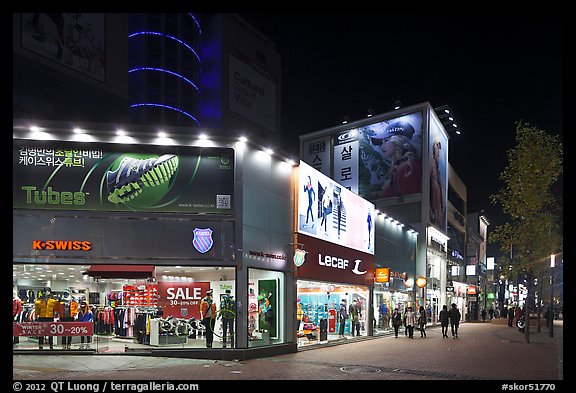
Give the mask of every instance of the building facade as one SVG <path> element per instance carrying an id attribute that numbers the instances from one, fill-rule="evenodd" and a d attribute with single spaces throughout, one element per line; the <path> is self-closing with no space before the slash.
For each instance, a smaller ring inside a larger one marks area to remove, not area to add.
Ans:
<path id="1" fill-rule="evenodd" d="M 300 141 L 301 158 L 307 163 L 359 195 L 373 203 L 378 210 L 385 213 L 391 220 L 400 220 L 419 234 L 416 248 L 414 276 L 406 278 L 415 281 L 419 276 L 427 279 L 425 287 L 415 292 L 415 306 L 425 306 L 435 323 L 442 304 L 447 302 L 447 253 L 448 135 L 430 104 L 425 102 L 301 136 Z M 383 256 L 375 254 L 377 260 Z"/>

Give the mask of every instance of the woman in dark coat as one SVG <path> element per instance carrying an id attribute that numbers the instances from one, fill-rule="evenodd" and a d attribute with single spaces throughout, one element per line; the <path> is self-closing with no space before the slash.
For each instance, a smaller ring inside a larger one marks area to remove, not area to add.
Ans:
<path id="1" fill-rule="evenodd" d="M 448 338 L 447 332 L 448 332 L 449 319 L 449 315 L 448 310 L 446 305 L 445 304 L 439 314 L 439 319 L 441 324 L 442 332 L 442 338 Z"/>
<path id="2" fill-rule="evenodd" d="M 395 336 L 397 339 L 400 326 L 403 324 L 403 320 L 398 308 L 395 308 L 395 309 L 392 315 L 392 323 L 394 330 Z"/>

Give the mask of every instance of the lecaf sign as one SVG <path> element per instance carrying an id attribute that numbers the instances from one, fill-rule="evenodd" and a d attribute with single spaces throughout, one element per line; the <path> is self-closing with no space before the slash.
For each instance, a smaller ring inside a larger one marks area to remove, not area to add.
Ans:
<path id="1" fill-rule="evenodd" d="M 339 282 L 346 283 L 364 285 L 372 285 L 374 281 L 374 256 L 370 254 L 362 252 L 325 241 L 320 240 L 306 235 L 298 234 L 298 238 L 297 242 L 303 244 L 306 251 L 305 257 L 297 261 L 302 263 L 297 269 L 297 278 Z"/>

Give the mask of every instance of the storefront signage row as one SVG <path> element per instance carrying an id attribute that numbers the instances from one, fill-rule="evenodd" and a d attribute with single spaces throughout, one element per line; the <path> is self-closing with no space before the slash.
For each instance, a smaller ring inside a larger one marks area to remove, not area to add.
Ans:
<path id="1" fill-rule="evenodd" d="M 305 251 L 305 258 L 298 258 L 298 262 L 302 261 L 300 265 L 296 264 L 297 268 L 297 277 L 300 279 L 306 279 L 339 282 L 362 285 L 372 285 L 374 281 L 374 256 L 370 254 L 364 253 L 305 235 L 299 234 L 297 242 L 302 244 Z M 302 256 L 302 250 L 299 250 Z"/>
<path id="2" fill-rule="evenodd" d="M 389 268 L 376 268 L 375 271 L 375 282 L 383 283 L 384 282 L 389 282 L 391 278 L 392 279 L 397 279 L 404 280 L 404 282 L 407 278 L 407 273 L 405 272 L 401 272 L 393 271 Z"/>
<path id="3" fill-rule="evenodd" d="M 88 251 L 92 250 L 92 244 L 90 241 L 82 240 L 32 240 L 32 250 L 56 250 L 75 251 L 79 250 L 84 251 Z"/>
<path id="4" fill-rule="evenodd" d="M 254 251 L 250 250 L 248 255 L 255 257 L 262 257 L 279 260 L 286 260 L 286 256 L 282 254 L 266 253 L 268 252 L 258 251 Z"/>
<path id="5" fill-rule="evenodd" d="M 94 322 L 13 322 L 13 336 L 89 336 L 93 336 L 94 326 Z"/>

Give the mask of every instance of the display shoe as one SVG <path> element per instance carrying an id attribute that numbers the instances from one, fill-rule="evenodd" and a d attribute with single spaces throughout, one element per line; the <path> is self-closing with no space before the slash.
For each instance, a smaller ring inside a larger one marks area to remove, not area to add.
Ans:
<path id="1" fill-rule="evenodd" d="M 159 185 L 169 181 L 178 168 L 178 156 L 171 154 L 167 154 L 157 158 L 140 159 L 129 157 L 124 158 L 120 163 L 119 167 L 114 171 L 110 171 L 106 174 L 106 178 L 108 195 L 108 200 L 113 203 L 123 203 L 137 197 L 142 191 L 142 187 L 147 187 Z"/>

